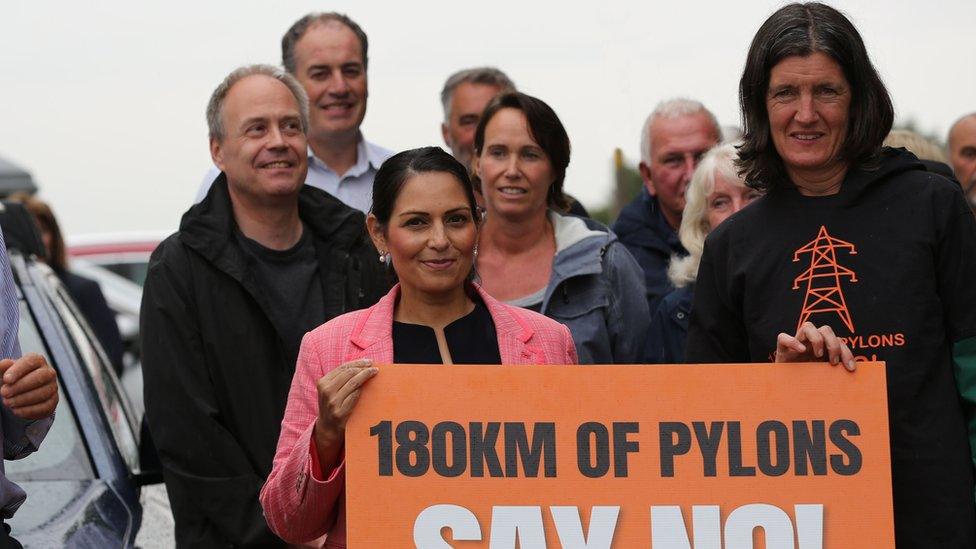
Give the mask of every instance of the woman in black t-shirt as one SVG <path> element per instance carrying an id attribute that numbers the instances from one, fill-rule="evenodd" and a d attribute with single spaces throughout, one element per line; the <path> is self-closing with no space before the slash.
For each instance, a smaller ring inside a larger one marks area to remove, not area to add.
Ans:
<path id="1" fill-rule="evenodd" d="M 848 343 L 858 360 L 885 361 L 890 431 L 895 537 L 899 547 L 967 548 L 976 546 L 973 463 L 966 431 L 976 434 L 973 411 L 976 400 L 976 256 L 976 223 L 957 184 L 927 171 L 914 155 L 901 149 L 881 148 L 894 118 L 890 97 L 869 59 L 859 33 L 845 16 L 824 4 L 785 5 L 763 24 L 752 42 L 739 88 L 746 130 L 738 164 L 750 186 L 766 190 L 768 194 L 714 230 L 707 240 L 698 276 L 687 345 L 689 362 L 734 362 L 767 360 L 789 332 L 816 324 Z M 785 358 L 778 348 L 774 358 Z"/>

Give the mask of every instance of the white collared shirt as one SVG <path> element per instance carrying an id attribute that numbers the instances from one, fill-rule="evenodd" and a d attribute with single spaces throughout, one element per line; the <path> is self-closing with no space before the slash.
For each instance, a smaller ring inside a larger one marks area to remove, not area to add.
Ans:
<path id="1" fill-rule="evenodd" d="M 305 184 L 324 190 L 351 207 L 367 213 L 371 206 L 373 180 L 381 164 L 395 152 L 371 143 L 361 137 L 357 146 L 357 163 L 350 168 L 341 177 L 313 154 L 312 150 L 308 148 L 308 171 Z M 197 192 L 194 203 L 202 202 L 220 171 L 215 165 L 207 172 Z"/>

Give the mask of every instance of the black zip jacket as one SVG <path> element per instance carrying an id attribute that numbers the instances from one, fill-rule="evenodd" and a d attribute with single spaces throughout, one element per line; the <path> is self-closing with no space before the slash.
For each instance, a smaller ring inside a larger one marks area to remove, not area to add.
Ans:
<path id="1" fill-rule="evenodd" d="M 675 230 L 670 227 L 661 212 L 658 200 L 642 188 L 639 194 L 620 213 L 612 229 L 643 270 L 649 312 L 653 316 L 657 309 L 662 298 L 674 289 L 667 275 L 668 266 L 673 255 L 686 256 L 687 252 L 681 243 Z"/>
<path id="2" fill-rule="evenodd" d="M 286 342 L 271 320 L 268 301 L 248 267 L 248 259 L 233 238 L 235 224 L 226 179 L 222 173 L 205 199 L 184 214 L 179 231 L 162 242 L 151 257 L 141 309 L 141 328 L 146 416 L 158 451 L 175 520 L 176 540 L 179 547 L 284 546 L 267 528 L 258 499 L 259 490 L 270 471 L 295 362 L 298 342 Z M 324 302 L 322 322 L 348 311 L 370 306 L 386 293 L 388 287 L 374 248 L 366 235 L 363 215 L 318 189 L 304 185 L 299 198 L 299 215 L 314 239 Z"/>

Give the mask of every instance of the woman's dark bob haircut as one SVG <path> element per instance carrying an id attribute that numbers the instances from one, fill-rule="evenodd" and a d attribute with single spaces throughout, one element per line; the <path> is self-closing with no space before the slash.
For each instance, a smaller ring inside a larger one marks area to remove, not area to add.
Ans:
<path id="1" fill-rule="evenodd" d="M 50 248 L 46 250 L 47 254 L 46 261 L 57 273 L 64 273 L 68 268 L 65 242 L 57 220 L 51 207 L 41 199 L 25 192 L 19 192 L 11 195 L 9 199 L 23 204 L 36 220 L 41 230 L 49 233 L 51 238 Z"/>
<path id="2" fill-rule="evenodd" d="M 527 120 L 530 134 L 532 138 L 546 154 L 552 166 L 555 177 L 548 190 L 547 201 L 549 207 L 563 213 L 569 210 L 569 201 L 563 191 L 565 175 L 570 159 L 570 142 L 567 132 L 553 109 L 541 100 L 523 93 L 512 91 L 497 96 L 487 105 L 476 129 L 474 144 L 475 154 L 480 156 L 484 147 L 486 126 L 501 109 L 510 108 L 520 110 Z M 480 181 L 475 175 L 475 184 L 480 187 Z"/>
<path id="3" fill-rule="evenodd" d="M 395 154 L 383 163 L 374 177 L 371 213 L 376 217 L 381 226 L 387 227 L 397 199 L 405 183 L 413 176 L 422 173 L 439 172 L 452 174 L 463 189 L 472 213 L 473 219 L 477 219 L 477 205 L 469 176 L 465 167 L 452 156 L 438 147 L 430 146 L 405 151 Z"/>
<path id="4" fill-rule="evenodd" d="M 890 96 L 869 58 L 860 34 L 849 20 L 840 12 L 824 3 L 789 4 L 778 10 L 763 23 L 752 41 L 740 84 L 739 94 L 743 119 L 744 137 L 737 163 L 740 173 L 751 187 L 764 190 L 772 189 L 788 178 L 783 162 L 772 143 L 766 100 L 771 70 L 783 59 L 793 56 L 805 57 L 817 52 L 825 54 L 837 62 L 850 86 L 851 96 L 845 140 L 839 152 L 839 160 L 863 169 L 876 169 L 883 141 L 892 126 L 894 113 Z"/>

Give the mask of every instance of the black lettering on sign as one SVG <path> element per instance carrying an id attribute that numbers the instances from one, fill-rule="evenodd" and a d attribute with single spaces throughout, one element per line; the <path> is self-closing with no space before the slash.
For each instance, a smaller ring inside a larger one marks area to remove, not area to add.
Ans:
<path id="1" fill-rule="evenodd" d="M 540 466 L 545 477 L 555 477 L 557 467 L 555 422 L 537 422 L 532 425 L 531 439 L 524 423 L 470 422 L 467 426 L 469 433 L 462 424 L 451 421 L 438 422 L 431 430 L 421 421 L 404 421 L 394 427 L 390 421 L 382 421 L 370 428 L 370 435 L 377 437 L 378 469 L 379 476 L 392 476 L 394 467 L 401 474 L 408 477 L 419 477 L 428 473 L 431 468 L 438 476 L 449 478 L 461 476 L 470 469 L 471 478 L 483 478 L 486 472 L 491 477 L 518 477 L 521 469 L 525 477 L 531 478 L 540 476 Z M 500 460 L 497 445 L 502 427 L 506 430 L 502 436 L 504 445 L 504 469 Z M 626 440 L 626 428 L 621 436 L 624 447 L 629 448 L 637 443 Z"/>
<path id="2" fill-rule="evenodd" d="M 467 437 L 463 426 L 455 422 L 440 422 L 434 426 L 431 435 L 433 468 L 438 475 L 445 477 L 457 477 L 465 472 L 467 464 Z M 452 441 L 450 454 L 452 463 L 448 464 L 448 456 L 447 443 L 448 433 Z"/>
<path id="3" fill-rule="evenodd" d="M 628 434 L 639 432 L 639 424 L 636 422 L 614 422 L 613 427 L 614 457 L 614 477 L 628 477 L 628 453 L 638 452 L 639 448 L 639 443 L 635 441 L 631 441 L 626 438 Z"/>
<path id="4" fill-rule="evenodd" d="M 527 436 L 524 423 L 518 422 L 506 422 L 505 426 L 505 468 L 507 477 L 518 477 L 518 462 L 521 460 L 525 478 L 533 478 L 538 476 L 540 461 L 543 462 L 545 477 L 556 477 L 555 430 L 555 424 L 550 422 L 538 422 L 534 423 L 531 446 Z"/>
<path id="5" fill-rule="evenodd" d="M 659 422 L 659 429 L 660 464 L 662 477 L 674 477 L 674 457 L 678 455 L 683 455 L 689 453 L 691 446 L 691 432 L 686 424 L 679 422 Z"/>
<path id="6" fill-rule="evenodd" d="M 730 476 L 736 477 L 745 476 L 756 476 L 756 471 L 754 466 L 743 466 L 742 461 L 743 455 L 742 448 L 740 422 L 736 421 L 728 422 L 728 449 Z"/>
<path id="7" fill-rule="evenodd" d="M 388 420 L 374 425 L 370 430 L 370 435 L 378 437 L 377 449 L 378 453 L 378 474 L 381 476 L 392 476 L 393 461 L 392 458 L 392 422 Z"/>
<path id="8" fill-rule="evenodd" d="M 503 477 L 504 475 L 495 446 L 498 436 L 501 424 L 500 422 L 489 422 L 485 424 L 474 422 L 469 423 L 470 435 L 471 477 L 483 477 L 486 464 L 489 477 Z"/>
<path id="9" fill-rule="evenodd" d="M 604 424 L 597 422 L 589 422 L 581 424 L 577 430 L 577 458 L 579 471 L 585 476 L 591 478 L 598 478 L 606 475 L 610 468 L 609 432 Z M 591 439 L 593 439 L 593 443 L 591 447 Z M 591 457 L 595 457 L 595 462 Z"/>
<path id="10" fill-rule="evenodd" d="M 781 422 L 771 420 L 761 423 L 757 428 L 757 444 L 758 466 L 763 474 L 769 476 L 781 476 L 789 470 L 790 462 L 789 444 L 790 434 L 786 425 Z M 775 464 L 773 460 L 773 453 L 770 446 L 775 447 Z M 771 439 L 776 440 L 771 446 Z"/>
<path id="11" fill-rule="evenodd" d="M 724 422 L 716 421 L 711 423 L 710 429 L 706 427 L 705 422 L 694 422 L 692 423 L 701 452 L 703 460 L 703 474 L 707 477 L 715 477 L 717 473 L 717 465 L 716 460 L 724 426 Z"/>
<path id="12" fill-rule="evenodd" d="M 396 453 L 396 460 L 397 468 L 401 474 L 411 477 L 418 477 L 423 475 L 427 472 L 430 462 L 430 457 L 427 445 L 429 438 L 429 433 L 425 424 L 418 421 L 405 421 L 398 424 L 396 431 L 396 439 L 398 446 Z"/>
<path id="13" fill-rule="evenodd" d="M 813 428 L 812 434 L 805 421 L 793 421 L 795 475 L 808 475 L 808 464 L 812 466 L 814 475 L 822 476 L 827 474 L 827 465 L 825 431 L 825 422 L 821 420 L 811 421 Z"/>
<path id="14" fill-rule="evenodd" d="M 831 467 L 836 474 L 847 476 L 855 475 L 860 471 L 862 464 L 862 455 L 859 449 L 848 437 L 860 435 L 860 429 L 856 422 L 849 420 L 838 420 L 831 424 L 829 430 L 829 438 L 836 448 L 841 451 L 843 455 L 832 454 L 830 458 Z"/>

